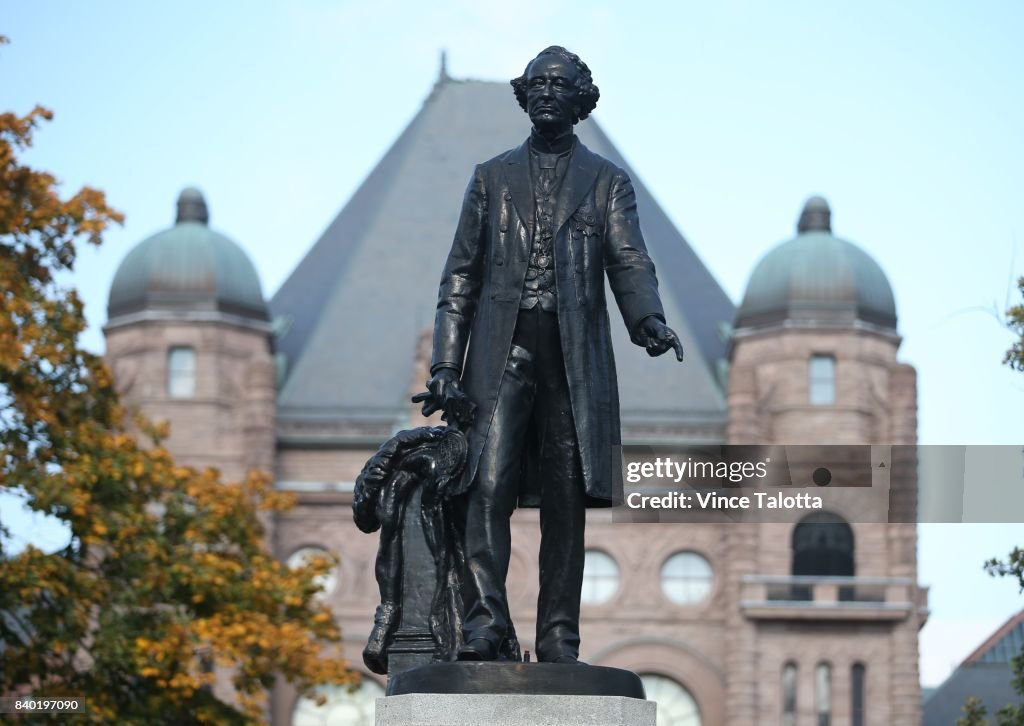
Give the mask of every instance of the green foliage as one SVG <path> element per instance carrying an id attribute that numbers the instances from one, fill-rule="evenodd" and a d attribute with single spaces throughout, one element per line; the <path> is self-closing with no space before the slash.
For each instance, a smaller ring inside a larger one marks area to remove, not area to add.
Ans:
<path id="1" fill-rule="evenodd" d="M 1024 707 L 1009 705 L 1005 706 L 994 714 L 995 721 L 990 721 L 987 717 L 988 711 L 978 697 L 969 697 L 963 708 L 964 715 L 956 721 L 956 726 L 991 726 L 993 722 L 995 726 L 1024 726 Z M 1013 665 L 1015 675 L 1013 683 L 1015 690 L 1019 693 L 1024 694 L 1024 682 L 1021 677 L 1024 672 L 1024 655 L 1015 658 Z"/>
<path id="2" fill-rule="evenodd" d="M 1018 371 L 1024 372 L 1024 303 L 1013 306 L 1007 310 L 1007 325 L 1019 338 L 1006 353 L 1003 362 Z M 1018 279 L 1018 289 L 1024 298 L 1024 276 Z"/>
<path id="3" fill-rule="evenodd" d="M 1017 579 L 1020 588 L 1020 592 L 1024 593 L 1024 549 L 1017 547 L 1011 551 L 1006 561 L 1001 561 L 993 558 L 985 563 L 985 569 L 991 576 L 1006 577 L 1013 577 Z"/>
<path id="4" fill-rule="evenodd" d="M 1024 550 L 1015 547 L 1005 561 L 992 559 L 985 563 L 984 568 L 990 575 L 998 577 L 1016 577 L 1022 593 L 1024 590 Z M 956 722 L 956 726 L 988 726 L 991 722 L 986 718 L 987 710 L 978 698 L 970 697 L 963 708 L 965 715 Z M 1024 705 L 1006 705 L 994 714 L 996 726 L 1024 726 Z M 1011 686 L 1018 695 L 1024 698 L 1024 651 L 1013 658 L 1011 662 L 1012 674 Z"/>
<path id="5" fill-rule="evenodd" d="M 1007 310 L 1007 325 L 1019 338 L 1006 353 L 1003 362 L 1016 370 L 1024 372 L 1024 303 L 1012 307 Z M 985 563 L 985 569 L 991 576 L 1016 578 L 1021 592 L 1024 593 L 1024 550 L 1018 547 L 1013 549 L 1005 561 L 993 558 Z M 978 698 L 970 697 L 963 708 L 964 716 L 957 720 L 956 726 L 986 726 L 991 722 L 986 718 L 987 710 Z M 995 726 L 1024 726 L 1024 706 L 1006 705 L 995 714 Z M 1011 663 L 1013 675 L 1011 685 L 1016 693 L 1024 698 L 1024 652 L 1013 658 Z M 1024 276 L 1018 280 L 1018 288 L 1024 297 Z"/>
<path id="6" fill-rule="evenodd" d="M 1024 303 L 1012 307 L 1007 310 L 1007 325 L 1019 338 L 1006 353 L 1003 362 L 1018 371 L 1024 372 Z M 985 563 L 985 569 L 991 576 L 1016 578 L 1021 592 L 1024 593 L 1024 549 L 1017 547 L 1012 550 L 1005 561 L 993 558 Z M 957 726 L 984 726 L 990 722 L 985 718 L 987 711 L 978 698 L 970 697 L 964 707 L 965 716 L 957 720 Z M 1024 726 L 1024 706 L 1006 705 L 995 714 L 995 726 Z M 1024 652 L 1014 657 L 1011 663 L 1013 676 L 1011 684 L 1015 692 L 1024 698 Z M 1018 280 L 1018 288 L 1024 298 L 1024 276 Z"/>
<path id="7" fill-rule="evenodd" d="M 973 696 L 968 699 L 963 708 L 964 716 L 956 720 L 956 726 L 988 726 L 987 714 L 987 710 L 978 698 Z"/>

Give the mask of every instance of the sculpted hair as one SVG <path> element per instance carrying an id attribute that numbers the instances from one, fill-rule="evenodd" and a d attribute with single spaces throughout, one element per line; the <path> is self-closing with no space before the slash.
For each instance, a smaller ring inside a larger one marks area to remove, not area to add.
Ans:
<path id="1" fill-rule="evenodd" d="M 528 63 L 522 75 L 509 81 L 513 88 L 516 99 L 523 110 L 527 111 L 527 96 L 526 91 L 528 67 L 536 60 L 545 55 L 556 55 L 568 62 L 574 64 L 578 71 L 579 77 L 576 83 L 578 95 L 578 101 L 574 123 L 586 119 L 596 106 L 600 95 L 599 89 L 593 82 L 590 68 L 575 54 L 570 52 L 561 46 L 550 46 L 543 50 L 533 59 Z"/>

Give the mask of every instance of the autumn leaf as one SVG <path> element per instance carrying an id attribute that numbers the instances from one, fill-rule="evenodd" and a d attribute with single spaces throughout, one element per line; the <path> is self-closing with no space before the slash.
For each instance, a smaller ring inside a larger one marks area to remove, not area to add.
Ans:
<path id="1" fill-rule="evenodd" d="M 16 554 L 5 551 L 0 537 L 0 693 L 81 694 L 86 700 L 85 714 L 38 715 L 39 722 L 135 724 L 166 723 L 251 723 L 263 721 L 266 689 L 280 676 L 311 697 L 319 684 L 352 684 L 356 677 L 336 652 L 340 634 L 331 612 L 317 598 L 316 578 L 334 563 L 323 559 L 293 570 L 283 566 L 267 552 L 259 513 L 286 510 L 295 499 L 274 490 L 267 475 L 253 471 L 243 482 L 223 483 L 215 471 L 178 466 L 162 444 L 168 428 L 140 419 L 127 421 L 104 360 L 78 347 L 78 336 L 87 326 L 78 294 L 55 284 L 55 273 L 74 269 L 79 242 L 101 244 L 103 233 L 124 216 L 108 205 L 103 192 L 87 187 L 63 199 L 54 176 L 22 164 L 18 156 L 33 144 L 36 131 L 54 115 L 38 106 L 26 114 L 0 113 L 0 489 L 21 493 L 32 510 L 59 518 L 71 533 L 69 546 L 50 554 L 31 546 Z M 218 700 L 211 687 L 217 667 L 231 679 L 236 697 L 229 702 Z"/>

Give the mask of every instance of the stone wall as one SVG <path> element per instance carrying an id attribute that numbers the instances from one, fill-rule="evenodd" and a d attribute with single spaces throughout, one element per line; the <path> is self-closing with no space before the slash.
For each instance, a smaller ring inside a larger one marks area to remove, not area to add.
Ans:
<path id="1" fill-rule="evenodd" d="M 171 434 L 167 445 L 179 462 L 188 465 L 217 467 L 228 481 L 240 479 L 250 468 L 272 472 L 274 459 L 275 375 L 267 331 L 217 321 L 151 320 L 106 329 L 107 358 L 124 402 L 140 408 L 150 420 L 171 422 Z M 168 393 L 168 354 L 171 347 L 189 346 L 196 351 L 195 395 L 187 398 L 171 398 Z"/>
<path id="2" fill-rule="evenodd" d="M 738 600 L 730 603 L 730 666 L 726 724 L 778 724 L 782 718 L 781 674 L 786 662 L 798 665 L 797 724 L 816 723 L 814 670 L 820 662 L 832 667 L 832 726 L 850 725 L 850 669 L 855 662 L 866 666 L 865 724 L 920 724 L 920 698 L 917 636 L 926 616 L 927 590 L 916 585 L 916 475 L 906 449 L 893 449 L 901 476 L 893 476 L 890 502 L 908 522 L 891 524 L 851 521 L 855 544 L 855 577 L 885 580 L 885 604 L 859 611 L 839 603 L 813 603 L 813 607 L 773 608 L 779 603 L 765 603 L 755 619 L 753 607 Z M 852 326 L 848 328 L 780 328 L 736 332 L 728 390 L 730 443 L 832 444 L 885 444 L 913 446 L 917 439 L 916 373 L 912 367 L 897 361 L 899 339 L 894 334 Z M 732 526 L 726 536 L 741 544 L 730 567 L 734 577 L 743 578 L 743 562 L 756 574 L 786 577 L 791 571 L 791 540 L 794 522 L 759 525 L 755 534 Z M 811 405 L 809 395 L 809 360 L 814 354 L 835 356 L 835 405 Z"/>

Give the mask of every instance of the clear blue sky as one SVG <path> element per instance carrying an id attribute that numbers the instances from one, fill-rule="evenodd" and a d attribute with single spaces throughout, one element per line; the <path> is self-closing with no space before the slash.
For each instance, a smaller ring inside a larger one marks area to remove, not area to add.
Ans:
<path id="1" fill-rule="evenodd" d="M 882 264 L 896 293 L 904 358 L 919 372 L 920 434 L 923 443 L 1024 444 L 1024 378 L 999 364 L 1012 339 L 996 319 L 1013 297 L 1012 281 L 1024 272 L 1024 42 L 1024 5 L 1019 2 L 694 2 L 630 4 L 606 1 L 517 0 L 505 9 L 482 2 L 379 3 L 315 0 L 288 2 L 0 2 L 0 29 L 13 43 L 0 51 L 0 109 L 25 112 L 39 101 L 56 111 L 56 121 L 41 131 L 30 161 L 61 176 L 69 192 L 84 183 L 100 186 L 129 217 L 100 250 L 86 250 L 71 282 L 81 290 L 91 325 L 85 344 L 100 351 L 107 292 L 117 265 L 134 243 L 172 223 L 174 197 L 185 184 L 200 185 L 211 207 L 212 224 L 242 243 L 252 257 L 270 296 L 418 109 L 437 75 L 439 48 L 447 48 L 452 76 L 506 80 L 544 45 L 563 43 L 588 61 L 603 92 L 596 117 L 725 289 L 737 302 L 759 256 L 791 235 L 803 200 L 816 192 L 831 200 L 835 233 L 861 245 Z M 1024 526 L 947 529 L 932 524 L 921 528 L 921 581 L 932 586 L 932 618 L 922 635 L 924 683 L 941 681 L 949 665 L 1023 603 L 1010 583 L 990 580 L 980 573 L 980 562 L 1023 539 Z"/>

